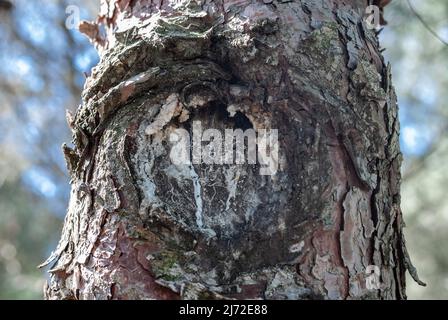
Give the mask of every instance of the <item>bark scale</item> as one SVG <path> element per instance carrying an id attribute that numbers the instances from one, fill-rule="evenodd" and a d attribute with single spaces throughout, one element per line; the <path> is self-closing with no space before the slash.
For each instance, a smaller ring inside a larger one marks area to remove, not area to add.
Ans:
<path id="1" fill-rule="evenodd" d="M 252 298 L 275 299 L 405 299 L 405 269 L 417 278 L 404 245 L 402 214 L 400 210 L 400 176 L 401 154 L 399 149 L 397 107 L 389 66 L 384 63 L 375 32 L 367 28 L 363 19 L 367 1 L 353 0 L 252 1 L 248 0 L 195 1 L 191 0 L 156 1 L 103 0 L 98 23 L 83 23 L 80 29 L 88 35 L 101 53 L 101 60 L 86 82 L 80 106 L 75 116 L 68 115 L 68 122 L 73 131 L 75 149 L 63 146 L 72 179 L 71 198 L 59 245 L 45 264 L 53 262 L 44 296 L 49 299 L 151 299 Z M 260 165 L 175 165 L 170 159 L 170 134 L 181 128 L 192 131 L 195 121 L 201 121 L 202 129 L 278 129 L 279 145 L 278 173 L 271 176 L 259 175 Z M 366 289 L 366 269 L 370 264 L 380 267 L 381 287 L 375 290 Z M 106 36 L 101 38 L 98 25 L 105 26 Z"/>

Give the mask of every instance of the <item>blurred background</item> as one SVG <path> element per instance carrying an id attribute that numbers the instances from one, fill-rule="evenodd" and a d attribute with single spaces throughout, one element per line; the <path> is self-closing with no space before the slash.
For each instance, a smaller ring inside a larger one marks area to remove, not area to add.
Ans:
<path id="1" fill-rule="evenodd" d="M 85 73 L 99 61 L 96 52 L 85 37 L 72 27 L 74 21 L 65 21 L 77 6 L 81 20 L 93 20 L 98 10 L 98 1 L 80 0 L 0 0 L 0 299 L 41 299 L 45 273 L 35 267 L 55 248 L 61 230 L 69 195 L 69 179 L 60 147 L 62 143 L 71 141 L 65 118 L 65 109 L 75 110 L 78 106 Z M 385 57 L 391 62 L 400 106 L 401 142 L 405 160 L 403 168 L 402 205 L 407 225 L 405 232 L 411 257 L 427 287 L 419 287 L 408 277 L 408 296 L 412 299 L 448 299 L 448 91 L 444 90 L 448 84 L 448 44 L 448 4 L 447 0 L 412 0 L 410 6 L 408 0 L 394 0 L 386 8 L 385 17 L 389 24 L 380 35 Z"/>

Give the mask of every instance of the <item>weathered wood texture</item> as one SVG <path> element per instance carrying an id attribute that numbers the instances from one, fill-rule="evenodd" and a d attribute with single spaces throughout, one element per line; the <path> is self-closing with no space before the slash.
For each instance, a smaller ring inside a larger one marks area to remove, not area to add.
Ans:
<path id="1" fill-rule="evenodd" d="M 400 167 L 402 158 L 399 147 L 396 97 L 391 82 L 390 68 L 384 64 L 375 32 L 366 27 L 363 17 L 367 0 L 235 1 L 143 1 L 103 0 L 98 24 L 105 26 L 107 35 L 102 39 L 95 24 L 83 23 L 81 29 L 91 37 L 101 54 L 101 60 L 86 82 L 80 106 L 75 116 L 67 116 L 73 132 L 75 149 L 64 148 L 72 179 L 71 198 L 60 243 L 47 262 L 53 262 L 45 294 L 47 299 L 132 299 L 225 298 L 302 299 L 405 299 L 405 270 L 412 270 L 404 244 L 400 206 Z M 191 130 L 192 120 L 201 120 L 204 128 L 279 129 L 279 172 L 272 176 L 261 176 L 254 165 L 207 165 L 177 166 L 170 161 L 169 135 L 176 127 Z M 365 279 L 368 264 L 380 267 L 382 287 L 378 290 L 366 290 Z M 145 130 L 153 123 L 150 134 Z"/>

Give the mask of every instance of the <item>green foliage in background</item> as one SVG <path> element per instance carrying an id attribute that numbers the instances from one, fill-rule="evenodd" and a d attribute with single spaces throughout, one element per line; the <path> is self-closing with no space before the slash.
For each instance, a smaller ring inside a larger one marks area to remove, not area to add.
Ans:
<path id="1" fill-rule="evenodd" d="M 421 279 L 427 283 L 427 287 L 419 287 L 409 276 L 407 294 L 410 299 L 448 299 L 448 138 L 447 134 L 448 122 L 448 53 L 448 47 L 435 37 L 410 9 L 407 0 L 394 0 L 386 7 L 386 19 L 388 23 L 381 37 L 382 46 L 386 48 L 385 55 L 391 61 L 395 85 L 400 106 L 401 140 L 405 158 L 403 170 L 402 205 L 406 223 L 405 233 L 410 253 Z M 448 42 L 448 0 L 410 0 L 412 5 L 427 25 Z"/>
<path id="2" fill-rule="evenodd" d="M 57 232 L 61 222 L 44 207 L 38 199 L 16 181 L 9 181 L 4 183 L 0 190 L 0 299 L 41 299 L 44 280 L 42 271 L 37 269 L 37 266 L 48 253 L 49 243 L 56 240 Z"/>

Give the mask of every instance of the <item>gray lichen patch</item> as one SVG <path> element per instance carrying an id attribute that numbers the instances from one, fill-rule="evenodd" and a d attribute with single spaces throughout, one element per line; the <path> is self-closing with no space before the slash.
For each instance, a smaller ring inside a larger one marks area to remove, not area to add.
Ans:
<path id="1" fill-rule="evenodd" d="M 382 87 L 382 76 L 378 72 L 373 64 L 363 59 L 359 63 L 352 76 L 351 77 L 353 85 L 360 89 L 360 94 L 364 99 L 377 101 L 378 103 L 385 102 L 386 98 L 386 93 Z"/>
<path id="2" fill-rule="evenodd" d="M 345 69 L 343 65 L 345 60 L 344 54 L 344 50 L 339 38 L 339 26 L 334 23 L 325 23 L 317 29 L 311 32 L 298 46 L 294 53 L 291 53 L 290 58 L 291 66 L 296 67 L 296 74 L 291 74 L 293 82 L 297 76 L 305 79 L 301 85 L 306 86 L 316 85 L 325 90 L 334 90 L 333 95 L 340 95 L 343 90 L 345 74 Z"/>
<path id="3" fill-rule="evenodd" d="M 267 299 L 282 300 L 300 300 L 310 298 L 312 294 L 312 291 L 304 286 L 300 281 L 295 270 L 290 268 L 280 268 L 272 270 L 273 275 L 267 285 L 265 293 Z"/>

